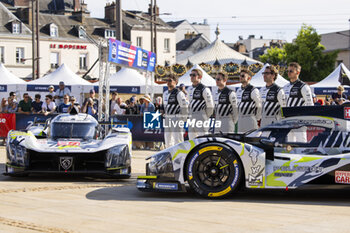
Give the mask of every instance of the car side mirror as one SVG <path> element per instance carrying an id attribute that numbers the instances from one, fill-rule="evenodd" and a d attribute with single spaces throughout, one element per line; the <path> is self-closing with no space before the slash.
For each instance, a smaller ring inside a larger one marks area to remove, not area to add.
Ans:
<path id="1" fill-rule="evenodd" d="M 262 138 L 264 139 L 260 139 L 260 142 L 265 145 L 270 146 L 274 146 L 274 144 L 276 140 L 275 138 Z"/>

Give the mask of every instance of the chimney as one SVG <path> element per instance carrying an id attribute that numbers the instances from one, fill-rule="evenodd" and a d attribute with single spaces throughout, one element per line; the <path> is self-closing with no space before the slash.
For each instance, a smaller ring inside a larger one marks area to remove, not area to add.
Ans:
<path id="1" fill-rule="evenodd" d="M 80 1 L 81 0 L 73 0 L 73 8 L 74 12 L 80 11 L 81 10 Z"/>
<path id="2" fill-rule="evenodd" d="M 112 4 L 107 3 L 105 7 L 105 20 L 109 22 L 110 23 L 116 22 L 116 6 L 115 2 L 110 3 Z"/>
<path id="3" fill-rule="evenodd" d="M 85 20 L 85 15 L 83 11 L 76 11 L 72 12 L 72 17 L 73 17 L 79 22 L 82 24 L 84 24 Z"/>
<path id="4" fill-rule="evenodd" d="M 29 7 L 29 4 L 30 0 L 14 0 L 13 2 L 13 6 L 16 7 Z"/>
<path id="5" fill-rule="evenodd" d="M 31 5 L 30 7 L 22 8 L 17 8 L 16 14 L 21 21 L 25 23 L 29 24 L 30 28 L 32 25 L 32 14 Z"/>

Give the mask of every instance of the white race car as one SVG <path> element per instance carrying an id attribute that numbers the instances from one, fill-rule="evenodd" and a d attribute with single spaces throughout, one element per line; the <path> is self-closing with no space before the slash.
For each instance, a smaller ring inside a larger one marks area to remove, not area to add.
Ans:
<path id="1" fill-rule="evenodd" d="M 292 116 L 257 130 L 244 134 L 218 134 L 204 136 L 178 144 L 151 156 L 150 161 L 146 166 L 146 176 L 138 176 L 137 188 L 142 191 L 174 192 L 185 191 L 187 185 L 198 194 L 204 197 L 214 198 L 227 196 L 235 191 L 239 186 L 251 189 L 294 189 L 306 185 L 320 185 L 327 188 L 331 186 L 350 185 L 350 120 L 350 107 L 342 106 L 329 106 L 325 107 L 305 107 L 295 108 L 291 110 L 304 116 Z"/>
<path id="2" fill-rule="evenodd" d="M 86 114 L 80 113 L 78 114 L 62 114 L 58 115 L 51 120 L 47 121 L 45 125 L 31 125 L 24 131 L 11 130 L 8 134 L 6 148 L 7 152 L 6 171 L 5 175 L 14 176 L 22 176 L 34 173 L 44 173 L 87 174 L 91 175 L 96 174 L 104 174 L 110 176 L 121 178 L 129 178 L 131 173 L 132 135 L 128 128 L 111 128 L 108 133 L 104 133 L 103 128 L 94 117 Z"/>

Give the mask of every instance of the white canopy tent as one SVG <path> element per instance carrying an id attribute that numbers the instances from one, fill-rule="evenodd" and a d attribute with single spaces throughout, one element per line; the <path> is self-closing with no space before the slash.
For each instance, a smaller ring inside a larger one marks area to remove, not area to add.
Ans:
<path id="1" fill-rule="evenodd" d="M 207 64 L 213 65 L 217 60 L 221 65 L 232 62 L 237 64 L 241 64 L 245 60 L 249 65 L 257 63 L 261 63 L 260 62 L 244 55 L 234 50 L 229 47 L 217 37 L 218 38 L 207 47 L 194 54 L 193 55 L 181 60 L 178 60 L 177 63 L 184 65 L 186 65 L 188 61 L 192 62 L 194 64 L 199 64 L 203 62 Z"/>
<path id="2" fill-rule="evenodd" d="M 59 82 L 63 81 L 66 87 L 70 89 L 72 95 L 76 97 L 78 102 L 81 103 L 84 97 L 84 93 L 88 93 L 91 88 L 94 86 L 89 82 L 77 75 L 71 70 L 70 70 L 68 66 L 63 63 L 60 67 L 53 72 L 47 75 L 35 80 L 33 80 L 27 83 L 27 92 L 33 96 L 34 94 L 42 92 L 42 96 L 48 94 L 48 86 L 53 85 L 57 91 L 59 84 Z"/>
<path id="3" fill-rule="evenodd" d="M 0 64 L 0 101 L 2 98 L 6 98 L 8 97 L 10 92 L 15 92 L 19 97 L 25 90 L 26 82 L 13 74 L 1 63 Z"/>
<path id="4" fill-rule="evenodd" d="M 311 85 L 311 87 L 313 90 L 315 94 L 322 95 L 329 95 L 336 92 L 339 85 L 343 85 L 345 89 L 346 94 L 349 94 L 350 89 L 349 85 L 350 85 L 349 79 L 350 81 L 350 72 L 347 68 L 342 62 L 334 71 L 325 78 L 319 82 L 315 84 Z"/>
<path id="5" fill-rule="evenodd" d="M 111 75 L 109 80 L 110 90 L 111 92 L 115 91 L 119 93 L 138 94 L 145 93 L 150 90 L 146 90 L 146 83 L 147 81 L 146 77 L 134 69 L 124 67 L 119 71 Z M 162 93 L 162 89 L 159 85 L 154 82 L 152 83 L 151 81 L 147 83 L 148 88 L 152 88 L 153 85 L 154 91 L 156 93 Z"/>

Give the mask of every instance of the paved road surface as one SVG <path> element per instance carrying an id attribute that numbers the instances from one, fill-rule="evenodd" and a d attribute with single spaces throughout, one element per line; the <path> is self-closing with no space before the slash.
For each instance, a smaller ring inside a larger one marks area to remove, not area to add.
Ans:
<path id="1" fill-rule="evenodd" d="M 320 191 L 290 191 L 286 192 L 258 191 L 241 192 L 229 199 L 223 200 L 208 200 L 197 197 L 192 193 L 168 194 L 141 193 L 135 188 L 136 176 L 144 173 L 144 158 L 153 153 L 152 151 L 134 151 L 133 166 L 134 175 L 128 180 L 118 180 L 98 179 L 79 177 L 47 177 L 11 178 L 0 175 L 0 232 L 168 232 L 350 232 L 350 190 Z M 5 152 L 4 147 L 0 147 L 0 172 L 4 172 Z"/>

